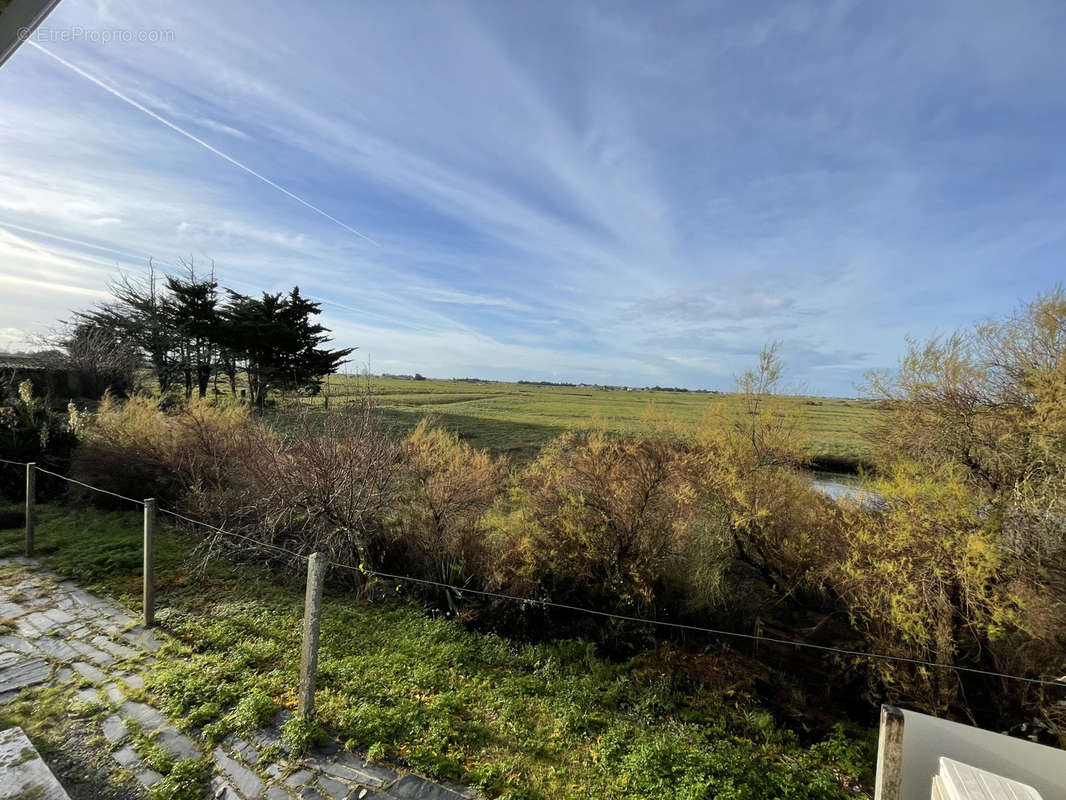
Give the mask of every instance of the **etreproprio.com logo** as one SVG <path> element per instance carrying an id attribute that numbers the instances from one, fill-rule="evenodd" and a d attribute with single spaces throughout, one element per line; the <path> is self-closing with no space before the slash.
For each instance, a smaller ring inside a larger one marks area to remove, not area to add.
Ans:
<path id="1" fill-rule="evenodd" d="M 115 43 L 158 43 L 174 41 L 175 35 L 172 29 L 137 29 L 123 28 L 99 29 L 74 26 L 60 28 L 43 25 L 35 29 L 23 27 L 16 32 L 20 41 L 32 40 L 40 43 L 79 42 L 86 42 L 106 44 Z"/>

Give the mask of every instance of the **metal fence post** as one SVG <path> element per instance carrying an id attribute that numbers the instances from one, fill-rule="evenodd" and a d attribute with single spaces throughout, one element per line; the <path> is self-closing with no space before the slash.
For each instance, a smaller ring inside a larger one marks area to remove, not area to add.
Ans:
<path id="1" fill-rule="evenodd" d="M 314 716 L 314 697 L 317 669 L 321 610 L 326 566 L 326 558 L 324 553 L 316 552 L 309 556 L 305 598 L 305 607 L 298 706 L 298 713 L 308 720 Z"/>
<path id="2" fill-rule="evenodd" d="M 27 557 L 34 556 L 35 542 L 36 502 L 36 466 L 34 462 L 26 463 L 26 493 L 25 516 L 25 552 Z"/>
<path id="3" fill-rule="evenodd" d="M 155 608 L 154 593 L 154 559 L 156 516 L 157 504 L 155 499 L 149 498 L 144 501 L 144 530 L 143 553 L 143 597 L 142 602 L 145 627 L 151 628 L 154 624 L 154 612 Z"/>

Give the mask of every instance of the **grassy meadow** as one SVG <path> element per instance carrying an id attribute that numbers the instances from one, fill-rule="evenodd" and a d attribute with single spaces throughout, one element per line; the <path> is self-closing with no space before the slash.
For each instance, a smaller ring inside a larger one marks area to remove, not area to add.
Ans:
<path id="1" fill-rule="evenodd" d="M 418 380 L 372 377 L 368 383 L 387 422 L 402 431 L 410 428 L 428 414 L 440 425 L 455 430 L 472 445 L 508 455 L 520 462 L 532 458 L 545 443 L 567 430 L 601 425 L 616 432 L 636 434 L 662 423 L 694 431 L 709 413 L 734 418 L 741 412 L 740 397 L 732 394 L 611 389 L 452 380 Z M 805 435 L 811 455 L 824 464 L 853 468 L 869 459 L 870 449 L 866 436 L 879 420 L 876 404 L 858 399 L 782 396 L 775 401 L 783 412 L 799 414 L 801 431 Z M 335 404 L 366 388 L 368 378 L 335 375 L 324 385 L 322 395 L 306 400 L 316 405 Z"/>

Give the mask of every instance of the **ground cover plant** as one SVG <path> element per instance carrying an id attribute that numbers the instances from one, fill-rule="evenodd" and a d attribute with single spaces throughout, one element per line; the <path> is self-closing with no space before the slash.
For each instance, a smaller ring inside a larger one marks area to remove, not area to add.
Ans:
<path id="1" fill-rule="evenodd" d="M 319 724 L 346 745 L 437 777 L 461 780 L 481 787 L 490 797 L 644 798 L 765 797 L 827 798 L 856 796 L 871 779 L 873 732 L 839 726 L 811 743 L 760 706 L 751 691 L 751 665 L 713 645 L 700 657 L 658 647 L 628 660 L 605 660 L 591 643 L 573 639 L 529 645 L 466 630 L 454 620 L 432 618 L 394 586 L 363 600 L 344 587 L 328 590 L 324 610 L 318 698 Z M 295 705 L 303 586 L 267 565 L 214 558 L 203 567 L 195 536 L 165 529 L 157 548 L 161 628 L 173 637 L 148 677 L 146 691 L 157 702 L 210 740 L 260 725 L 278 709 Z M 42 506 L 37 547 L 57 571 L 136 608 L 139 588 L 140 514 Z M 313 745 L 317 729 L 292 723 L 285 730 L 287 743 L 298 748 Z M 0 556 L 20 552 L 21 531 L 0 532 Z"/>

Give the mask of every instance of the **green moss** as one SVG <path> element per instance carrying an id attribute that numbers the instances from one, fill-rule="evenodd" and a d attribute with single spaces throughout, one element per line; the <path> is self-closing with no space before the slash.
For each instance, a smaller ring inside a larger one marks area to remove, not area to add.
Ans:
<path id="1" fill-rule="evenodd" d="M 293 715 L 282 727 L 282 736 L 284 743 L 288 746 L 293 757 L 301 757 L 309 751 L 324 738 L 325 734 L 321 727 L 314 722 L 299 715 Z"/>
<path id="2" fill-rule="evenodd" d="M 199 800 L 206 795 L 211 772 L 211 762 L 206 759 L 186 759 L 174 763 L 168 774 L 150 788 L 148 796 L 151 800 Z"/>
<path id="3" fill-rule="evenodd" d="M 155 743 L 149 735 L 133 722 L 127 722 L 131 735 L 131 745 L 150 768 L 165 776 L 169 774 L 175 765 L 175 760 L 171 753 L 163 747 Z"/>
<path id="4" fill-rule="evenodd" d="M 205 702 L 194 708 L 189 711 L 186 716 L 179 720 L 178 725 L 181 729 L 186 730 L 202 727 L 217 719 L 221 712 L 221 708 L 219 704 L 215 702 Z"/>
<path id="5" fill-rule="evenodd" d="M 283 749 L 281 745 L 277 744 L 271 744 L 261 749 L 259 753 L 259 763 L 266 764 L 276 762 L 283 756 Z"/>
<path id="6" fill-rule="evenodd" d="M 14 726 L 21 727 L 46 761 L 63 747 L 64 733 L 68 720 L 69 697 L 65 688 L 59 687 L 41 689 L 23 689 L 15 699 L 0 705 L 0 731 Z"/>
<path id="7" fill-rule="evenodd" d="M 233 731 L 232 724 L 228 720 L 220 719 L 205 725 L 203 728 L 202 735 L 205 742 L 210 745 L 214 745 L 221 741 Z"/>
<path id="8" fill-rule="evenodd" d="M 234 716 L 234 722 L 236 730 L 246 732 L 269 725 L 278 709 L 278 705 L 265 691 L 257 688 L 245 695 L 237 704 Z"/>

